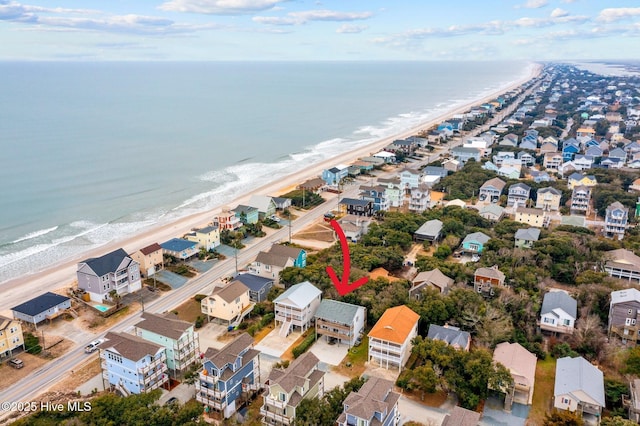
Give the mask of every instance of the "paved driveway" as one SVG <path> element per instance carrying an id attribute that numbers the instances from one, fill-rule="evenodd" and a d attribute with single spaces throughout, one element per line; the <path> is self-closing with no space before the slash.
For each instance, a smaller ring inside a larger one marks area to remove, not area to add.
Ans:
<path id="1" fill-rule="evenodd" d="M 221 349 L 221 348 L 231 341 L 231 339 L 223 341 L 218 340 L 218 336 L 219 337 L 223 335 L 227 332 L 227 326 L 219 324 L 213 323 L 207 323 L 201 328 L 197 330 L 199 338 L 200 353 L 204 353 L 209 348 Z"/>
<path id="2" fill-rule="evenodd" d="M 172 287 L 172 289 L 176 289 L 182 287 L 189 279 L 185 277 L 167 270 L 160 270 L 155 275 L 156 279 Z"/>
<path id="3" fill-rule="evenodd" d="M 447 412 L 446 410 L 426 406 L 405 397 L 401 394 L 398 404 L 398 409 L 401 415 L 400 424 L 404 424 L 410 421 L 416 422 L 420 424 L 432 426 L 441 425 Z"/>
<path id="4" fill-rule="evenodd" d="M 280 327 L 277 327 L 261 340 L 254 348 L 268 355 L 279 358 L 302 334 L 299 332 L 291 332 L 287 338 L 279 336 Z"/>
<path id="5" fill-rule="evenodd" d="M 333 345 L 329 345 L 327 339 L 324 337 L 320 337 L 318 341 L 315 342 L 309 350 L 317 356 L 320 361 L 333 366 L 338 366 L 346 356 L 349 349 L 347 345 L 337 343 Z"/>
<path id="6" fill-rule="evenodd" d="M 506 412 L 502 409 L 504 408 L 503 399 L 492 395 L 487 398 L 484 407 L 483 415 L 480 422 L 484 425 L 509 426 L 524 426 L 529 413 L 530 407 L 525 405 L 515 403 L 513 404 L 511 413 Z"/>

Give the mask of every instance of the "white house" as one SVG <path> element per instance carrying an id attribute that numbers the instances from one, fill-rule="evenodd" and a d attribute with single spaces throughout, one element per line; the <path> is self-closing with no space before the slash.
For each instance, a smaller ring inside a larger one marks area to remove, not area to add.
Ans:
<path id="1" fill-rule="evenodd" d="M 572 358 L 564 357 L 557 360 L 553 401 L 553 407 L 559 410 L 564 410 L 574 412 L 581 415 L 586 424 L 599 424 L 602 412 L 605 405 L 604 384 L 602 371 L 581 357 Z"/>
<path id="2" fill-rule="evenodd" d="M 280 335 L 287 336 L 294 327 L 304 331 L 308 329 L 317 310 L 320 305 L 322 292 L 308 281 L 305 281 L 292 286 L 274 300 L 274 306 L 276 326 L 280 325 Z"/>
<path id="3" fill-rule="evenodd" d="M 574 330 L 577 313 L 577 301 L 570 296 L 566 291 L 558 289 L 553 289 L 544 295 L 541 312 L 540 323 L 540 329 L 558 333 L 572 334 Z"/>
<path id="4" fill-rule="evenodd" d="M 411 353 L 411 343 L 413 338 L 417 336 L 417 329 L 420 316 L 405 305 L 388 308 L 368 334 L 369 339 L 368 352 L 368 361 L 387 369 L 392 368 L 402 369 Z"/>

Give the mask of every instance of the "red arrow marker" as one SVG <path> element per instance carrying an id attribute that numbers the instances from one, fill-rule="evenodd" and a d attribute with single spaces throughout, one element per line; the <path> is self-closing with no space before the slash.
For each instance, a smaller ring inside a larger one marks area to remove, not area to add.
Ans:
<path id="1" fill-rule="evenodd" d="M 330 223 L 334 230 L 338 235 L 343 255 L 343 268 L 342 281 L 339 280 L 335 272 L 331 266 L 327 266 L 326 270 L 338 292 L 342 296 L 343 296 L 365 284 L 368 282 L 368 277 L 363 277 L 350 284 L 349 282 L 350 268 L 350 257 L 348 244 L 344 232 L 337 221 L 332 219 Z"/>

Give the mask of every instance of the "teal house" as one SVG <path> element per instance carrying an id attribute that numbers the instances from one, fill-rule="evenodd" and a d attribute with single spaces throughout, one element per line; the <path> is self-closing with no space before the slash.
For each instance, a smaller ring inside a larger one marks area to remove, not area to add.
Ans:
<path id="1" fill-rule="evenodd" d="M 141 316 L 142 320 L 135 325 L 135 331 L 137 336 L 145 340 L 159 345 L 164 347 L 166 351 L 166 363 L 169 370 L 175 377 L 184 374 L 192 364 L 193 364 L 199 359 L 200 351 L 198 334 L 194 332 L 194 324 L 190 322 L 179 320 L 172 314 L 161 315 L 148 312 L 143 312 Z"/>
<path id="2" fill-rule="evenodd" d="M 476 232 L 467 235 L 464 239 L 462 243 L 462 247 L 464 252 L 474 253 L 479 254 L 483 251 L 485 244 L 490 240 L 489 236 L 481 232 Z"/>
<path id="3" fill-rule="evenodd" d="M 238 205 L 233 211 L 236 217 L 238 217 L 243 224 L 254 224 L 258 222 L 259 218 L 259 210 L 255 207 L 248 206 L 244 205 Z"/>

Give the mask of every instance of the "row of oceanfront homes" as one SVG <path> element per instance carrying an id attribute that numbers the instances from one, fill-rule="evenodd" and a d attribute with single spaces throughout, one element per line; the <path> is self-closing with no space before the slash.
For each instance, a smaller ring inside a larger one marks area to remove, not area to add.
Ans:
<path id="1" fill-rule="evenodd" d="M 604 92 L 585 94 L 574 107 L 580 118 L 564 137 L 542 136 L 560 114 L 556 102 L 574 87 L 569 79 L 552 78 L 553 67 L 529 83 L 493 101 L 456 116 L 415 137 L 395 141 L 380 152 L 347 165 L 337 164 L 299 187 L 307 192 L 339 191 L 346 180 L 365 174 L 369 183 L 361 185 L 358 198 L 340 198 L 336 216 L 349 240 L 357 243 L 380 212 L 402 209 L 415 212 L 450 206 L 477 209 L 482 217 L 497 222 L 507 217 L 529 226 L 515 232 L 515 248 L 531 249 L 540 236 L 541 228 L 562 224 L 597 228 L 605 237 L 621 240 L 630 226 L 629 207 L 615 200 L 608 207 L 603 221 L 593 217 L 592 192 L 599 182 L 588 170 L 596 167 L 632 169 L 640 166 L 640 142 L 626 139 L 622 128 L 636 126 L 640 117 L 640 104 L 624 85 L 608 87 Z M 144 312 L 132 333 L 108 332 L 98 347 L 104 383 L 126 396 L 165 387 L 171 377 L 182 377 L 194 364 L 199 366 L 194 397 L 219 418 L 229 418 L 257 392 L 264 396 L 260 412 L 265 424 L 292 425 L 301 400 L 325 394 L 322 361 L 312 352 L 305 352 L 286 367 L 280 366 L 261 376 L 259 351 L 248 333 L 239 334 L 222 348 L 201 348 L 194 324 L 177 319 L 175 315 Z M 285 337 L 293 331 L 315 330 L 319 338 L 352 348 L 367 340 L 367 360 L 370 367 L 402 371 L 410 355 L 414 338 L 418 335 L 419 315 L 405 305 L 388 308 L 375 324 L 366 325 L 366 308 L 322 297 L 323 292 L 307 281 L 290 286 L 274 300 L 275 333 Z M 77 264 L 77 292 L 87 303 L 100 309 L 113 305 L 114 299 L 140 290 L 144 278 L 153 276 L 163 270 L 165 255 L 187 262 L 203 250 L 221 249 L 220 232 L 263 221 L 292 206 L 289 198 L 253 195 L 247 204 L 219 212 L 208 226 L 162 243 L 155 243 L 129 254 L 122 249 Z M 290 245 L 273 244 L 270 249 L 259 253 L 245 271 L 217 285 L 201 302 L 201 312 L 212 322 L 236 328 L 273 287 L 283 287 L 278 274 L 287 267 L 306 268 L 307 250 Z M 581 357 L 564 357 L 556 362 L 553 407 L 579 413 L 588 424 L 598 424 L 605 406 L 603 371 Z M 640 284 L 640 258 L 628 249 L 609 250 L 602 264 L 607 275 L 627 281 L 630 288 L 610 292 L 608 335 L 631 345 L 640 341 L 640 291 L 630 285 Z M 393 381 L 371 376 L 359 391 L 351 393 L 344 401 L 344 411 L 336 421 L 341 425 L 399 424 L 401 416 Z M 14 319 L 0 318 L 0 357 L 24 346 L 22 323 L 34 324 L 53 319 L 72 308 L 70 297 L 47 292 L 12 309 Z M 494 349 L 493 359 L 509 369 L 514 380 L 510 389 L 503 389 L 507 411 L 513 403 L 531 405 L 535 382 L 536 356 L 517 343 L 501 343 Z M 557 335 L 573 335 L 578 314 L 578 301 L 562 289 L 551 289 L 544 296 L 538 319 L 539 329 Z M 470 160 L 482 163 L 483 168 L 496 174 L 482 184 L 473 200 L 445 200 L 446 194 L 432 189 L 442 179 L 460 170 Z M 437 269 L 419 272 L 411 281 L 410 299 L 420 299 L 427 288 L 447 293 L 455 281 Z M 473 278 L 473 289 L 486 297 L 494 297 L 494 289 L 507 286 L 504 273 L 497 266 L 476 268 Z M 447 324 L 430 324 L 426 337 L 443 341 L 461 351 L 469 351 L 472 341 L 469 333 Z M 458 140 L 468 123 L 496 114 L 528 90 L 532 91 L 516 109 L 484 133 Z M 491 237 L 479 231 L 467 234 L 454 254 L 477 262 Z M 436 243 L 442 239 L 443 221 L 427 220 L 414 234 L 415 241 Z M 478 424 L 481 415 L 456 406 L 443 424 Z M 640 380 L 631 383 L 629 418 L 640 421 Z M 428 146 L 441 151 L 438 163 L 419 168 L 414 165 Z M 563 179 L 572 194 L 568 204 L 561 206 L 562 193 L 550 183 Z M 551 185 L 535 190 L 522 181 L 507 186 L 507 180 L 530 180 Z M 605 137 L 597 137 L 596 130 L 603 121 L 608 122 Z M 528 127 L 520 136 L 510 132 L 511 128 L 527 123 Z M 374 170 L 395 171 L 371 182 Z M 628 188 L 640 192 L 640 178 Z M 614 105 L 625 105 L 625 110 L 613 110 Z M 538 113 L 534 121 L 526 118 Z"/>

